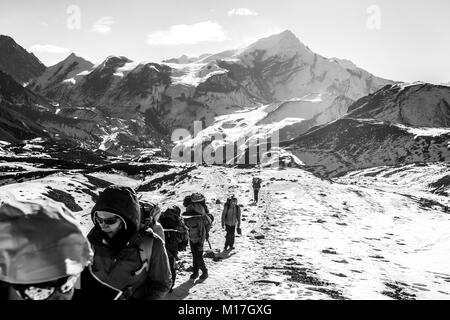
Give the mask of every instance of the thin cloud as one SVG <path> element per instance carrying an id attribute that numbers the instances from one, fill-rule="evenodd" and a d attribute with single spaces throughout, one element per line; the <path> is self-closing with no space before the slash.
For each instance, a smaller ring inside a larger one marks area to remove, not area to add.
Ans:
<path id="1" fill-rule="evenodd" d="M 148 44 L 153 45 L 168 45 L 191 44 L 196 44 L 202 42 L 221 42 L 226 40 L 227 38 L 222 26 L 216 22 L 208 21 L 188 25 L 184 24 L 171 26 L 168 30 L 160 30 L 148 33 L 147 40 Z"/>
<path id="2" fill-rule="evenodd" d="M 111 31 L 111 27 L 114 23 L 115 22 L 113 17 L 107 16 L 105 17 L 103 17 L 96 21 L 96 22 L 93 27 L 93 31 L 98 33 L 105 34 L 109 33 Z"/>
<path id="3" fill-rule="evenodd" d="M 228 16 L 255 16 L 259 14 L 247 8 L 235 8 L 228 11 Z"/>
<path id="4" fill-rule="evenodd" d="M 69 49 L 53 45 L 48 45 L 36 44 L 32 46 L 28 49 L 32 52 L 43 53 L 65 53 L 69 52 Z"/>

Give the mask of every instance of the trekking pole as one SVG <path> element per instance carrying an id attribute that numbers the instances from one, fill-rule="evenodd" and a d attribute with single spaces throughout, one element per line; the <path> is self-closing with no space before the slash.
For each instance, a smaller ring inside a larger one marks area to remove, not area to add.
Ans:
<path id="1" fill-rule="evenodd" d="M 210 248 L 211 251 L 212 249 L 212 247 L 210 242 L 208 238 L 207 240 L 208 244 Z"/>

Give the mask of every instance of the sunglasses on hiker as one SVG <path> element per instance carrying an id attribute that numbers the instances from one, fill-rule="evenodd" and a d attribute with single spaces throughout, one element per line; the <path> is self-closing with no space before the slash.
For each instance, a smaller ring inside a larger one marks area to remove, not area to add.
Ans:
<path id="1" fill-rule="evenodd" d="M 66 294 L 70 292 L 74 289 L 78 279 L 80 275 L 71 276 L 62 278 L 55 281 L 40 284 L 32 285 L 13 285 L 14 290 L 18 293 L 21 298 L 25 300 L 46 300 L 50 298 L 55 292 L 59 292 L 63 294 Z"/>
<path id="2" fill-rule="evenodd" d="M 118 222 L 120 218 L 119 217 L 101 218 L 96 215 L 95 217 L 95 221 L 99 224 L 113 225 L 114 224 Z"/>

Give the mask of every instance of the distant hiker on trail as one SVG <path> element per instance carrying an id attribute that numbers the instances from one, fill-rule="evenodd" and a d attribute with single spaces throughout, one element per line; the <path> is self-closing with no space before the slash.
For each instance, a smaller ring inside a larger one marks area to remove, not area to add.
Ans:
<path id="1" fill-rule="evenodd" d="M 165 210 L 161 215 L 159 221 L 164 229 L 165 239 L 165 246 L 168 254 L 172 277 L 172 286 L 169 292 L 172 292 L 175 283 L 176 275 L 176 260 L 178 260 L 178 252 L 186 250 L 189 240 L 189 233 L 188 229 L 183 220 L 181 216 L 181 210 L 178 206 L 174 206 Z"/>
<path id="2" fill-rule="evenodd" d="M 185 199 L 182 203 L 187 205 L 186 210 L 183 214 L 183 218 L 189 230 L 190 247 L 193 259 L 193 272 L 190 279 L 196 279 L 199 274 L 199 270 L 202 270 L 202 274 L 199 279 L 203 280 L 208 277 L 208 272 L 203 257 L 203 249 L 205 240 L 209 240 L 209 233 L 212 223 L 210 216 L 205 209 L 206 205 L 204 196 L 198 193 L 195 193 L 190 196 L 190 199 Z"/>
<path id="3" fill-rule="evenodd" d="M 241 232 L 241 210 L 237 203 L 237 199 L 233 196 L 229 198 L 225 204 L 223 209 L 221 222 L 222 226 L 226 231 L 226 239 L 225 243 L 224 250 L 234 250 L 235 232 L 237 226 L 237 231 L 240 236 Z"/>
<path id="4" fill-rule="evenodd" d="M 90 266 L 93 256 L 89 243 L 79 227 L 74 217 L 64 205 L 50 200 L 38 199 L 34 201 L 7 201 L 0 206 L 0 300 L 90 300 L 94 298 L 98 300 L 116 300 L 121 295 L 120 291 L 105 284 L 93 275 Z"/>
<path id="5" fill-rule="evenodd" d="M 141 220 L 141 210 L 137 195 L 132 188 L 112 185 L 101 192 L 97 201 L 91 212 L 91 216 L 95 225 L 87 236 L 94 250 L 94 258 L 93 271 L 98 278 L 114 287 L 124 291 L 124 299 L 135 300 L 162 299 L 171 287 L 171 275 L 167 253 L 162 239 L 150 228 L 142 229 L 142 225 L 146 225 L 146 221 Z"/>
<path id="6" fill-rule="evenodd" d="M 252 185 L 254 193 L 254 202 L 257 203 L 258 201 L 258 197 L 259 191 L 261 187 L 262 179 L 258 177 L 253 177 L 252 181 Z"/>

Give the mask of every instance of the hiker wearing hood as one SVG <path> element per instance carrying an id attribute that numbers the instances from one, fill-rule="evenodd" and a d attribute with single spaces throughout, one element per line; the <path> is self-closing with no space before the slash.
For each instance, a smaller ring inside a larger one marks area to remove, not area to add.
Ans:
<path id="1" fill-rule="evenodd" d="M 208 276 L 208 272 L 203 257 L 204 243 L 208 238 L 208 234 L 212 224 L 212 221 L 210 217 L 207 213 L 203 204 L 205 200 L 204 196 L 195 192 L 190 198 L 190 201 L 184 201 L 184 205 L 187 205 L 186 210 L 182 215 L 186 225 L 189 229 L 189 239 L 193 262 L 193 272 L 190 278 L 191 280 L 196 279 L 199 275 L 199 270 L 203 271 L 200 277 L 200 280 L 205 280 Z"/>
<path id="2" fill-rule="evenodd" d="M 114 300 L 120 297 L 120 291 L 105 284 L 93 275 L 90 268 L 93 254 L 87 239 L 79 228 L 75 219 L 67 208 L 62 204 L 49 200 L 37 199 L 33 201 L 17 201 L 13 200 L 2 203 L 0 207 L 0 300 L 90 300 L 93 296 L 100 300 Z"/>
<path id="3" fill-rule="evenodd" d="M 234 250 L 235 234 L 236 227 L 238 234 L 241 234 L 241 210 L 237 203 L 237 199 L 233 196 L 228 199 L 224 206 L 222 214 L 222 228 L 226 228 L 226 239 L 225 243 L 224 250 L 229 250 L 227 249 Z"/>
<path id="4" fill-rule="evenodd" d="M 87 236 L 94 250 L 94 261 L 92 269 L 97 277 L 110 285 L 123 291 L 126 299 L 144 300 L 149 299 L 160 299 L 164 297 L 171 287 L 171 276 L 168 259 L 163 240 L 149 229 L 144 232 L 140 229 L 141 223 L 141 211 L 138 198 L 134 190 L 128 187 L 116 186 L 109 186 L 101 193 L 91 212 L 91 216 L 95 225 Z"/>

